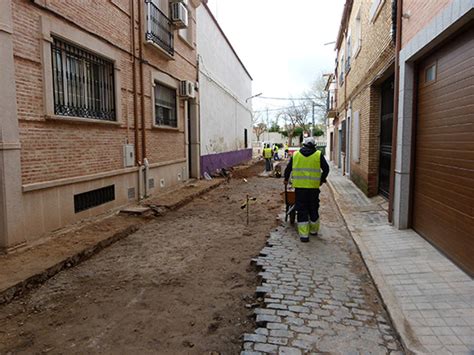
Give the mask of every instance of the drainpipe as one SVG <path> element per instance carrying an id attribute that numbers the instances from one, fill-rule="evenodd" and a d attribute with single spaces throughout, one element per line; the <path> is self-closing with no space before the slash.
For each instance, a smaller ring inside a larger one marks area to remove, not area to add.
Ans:
<path id="1" fill-rule="evenodd" d="M 138 16 L 139 36 L 139 58 L 140 62 L 139 67 L 141 99 L 141 118 L 142 140 L 142 159 L 144 160 L 146 157 L 146 141 L 145 118 L 145 105 L 143 72 L 143 39 L 142 12 L 142 1 L 140 0 L 138 2 L 138 12 L 139 12 Z"/>
<path id="2" fill-rule="evenodd" d="M 135 164 L 138 165 L 140 164 L 139 148 L 139 138 L 138 115 L 137 96 L 136 73 L 136 56 L 135 51 L 136 47 L 135 42 L 135 13 L 134 0 L 130 0 L 131 15 L 131 19 L 132 51 L 132 63 L 133 97 L 134 123 L 134 137 L 135 159 Z"/>
<path id="3" fill-rule="evenodd" d="M 402 14 L 403 0 L 397 0 L 397 14 L 396 18 L 397 23 L 396 30 L 395 62 L 394 97 L 394 109 L 392 133 L 392 153 L 390 172 L 389 202 L 388 217 L 389 222 L 393 224 L 393 213 L 395 182 L 395 173 L 397 146 L 398 125 L 399 103 L 399 92 L 400 80 L 399 76 L 400 72 L 399 67 L 399 55 L 401 48 L 402 22 Z"/>
<path id="4" fill-rule="evenodd" d="M 149 163 L 147 158 L 144 158 L 144 166 L 143 164 L 144 172 L 143 180 L 144 186 L 144 198 L 146 198 L 149 196 L 148 191 L 148 184 L 147 184 L 149 173 Z"/>
<path id="5" fill-rule="evenodd" d="M 348 108 L 347 101 L 347 91 L 348 79 L 347 70 L 346 68 L 342 68 L 344 71 L 344 118 L 346 123 L 345 128 L 345 132 L 343 132 L 343 134 L 345 138 L 344 157 L 342 167 L 342 173 L 344 177 L 346 174 L 346 168 L 348 152 L 348 144 L 349 138 L 347 134 L 348 130 L 347 123 L 347 112 Z M 344 35 L 344 44 L 346 47 L 347 26 Z M 344 58 L 344 63 L 347 68 L 347 58 Z M 347 19 L 346 26 L 348 25 L 348 21 Z"/>

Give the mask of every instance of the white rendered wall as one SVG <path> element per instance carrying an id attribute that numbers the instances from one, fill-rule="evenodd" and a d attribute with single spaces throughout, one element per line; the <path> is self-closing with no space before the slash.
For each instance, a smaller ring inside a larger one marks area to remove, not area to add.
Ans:
<path id="1" fill-rule="evenodd" d="M 252 94 L 252 84 L 251 79 L 227 42 L 204 5 L 197 8 L 197 47 L 199 59 L 199 75 L 200 115 L 201 155 L 220 153 L 250 148 L 252 139 L 251 118 L 251 103 L 244 103 Z M 247 129 L 247 146 L 244 145 L 244 129 Z"/>

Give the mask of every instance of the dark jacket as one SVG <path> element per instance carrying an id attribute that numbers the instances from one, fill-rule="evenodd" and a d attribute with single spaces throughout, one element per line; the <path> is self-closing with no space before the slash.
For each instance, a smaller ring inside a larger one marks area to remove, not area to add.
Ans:
<path id="1" fill-rule="evenodd" d="M 320 163 L 322 172 L 321 177 L 320 183 L 322 184 L 326 182 L 326 179 L 329 173 L 329 166 L 324 156 L 321 153 L 321 159 Z M 298 151 L 306 157 L 310 156 L 311 155 L 316 152 L 316 147 L 314 146 L 307 146 L 305 145 Z M 292 169 L 292 158 L 290 158 L 290 160 L 285 170 L 284 177 L 284 178 L 287 182 L 289 180 Z"/>

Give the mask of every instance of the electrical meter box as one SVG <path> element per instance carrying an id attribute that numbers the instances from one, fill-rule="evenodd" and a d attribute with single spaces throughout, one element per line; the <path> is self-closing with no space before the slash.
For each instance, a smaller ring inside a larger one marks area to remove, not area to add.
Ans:
<path id="1" fill-rule="evenodd" d="M 133 167 L 135 164 L 135 156 L 134 145 L 130 144 L 125 144 L 123 147 L 124 163 L 124 167 Z"/>

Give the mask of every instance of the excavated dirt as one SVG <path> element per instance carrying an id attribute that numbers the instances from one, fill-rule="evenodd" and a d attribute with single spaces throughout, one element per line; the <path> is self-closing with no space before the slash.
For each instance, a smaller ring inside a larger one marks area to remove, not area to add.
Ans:
<path id="1" fill-rule="evenodd" d="M 250 260 L 257 255 L 265 243 L 267 234 L 277 224 L 276 217 L 281 206 L 282 179 L 254 177 L 264 169 L 261 164 L 243 172 L 236 173 L 231 181 L 196 199 L 181 209 L 169 212 L 145 225 L 137 232 L 107 248 L 78 266 L 62 272 L 23 297 L 0 307 L 0 353 L 87 353 L 236 354 L 241 348 L 241 334 L 252 331 L 254 327 L 250 305 L 255 305 L 254 291 L 257 285 L 256 271 L 250 264 Z M 247 194 L 258 199 L 250 207 L 250 225 L 246 227 L 246 211 L 240 208 Z"/>

